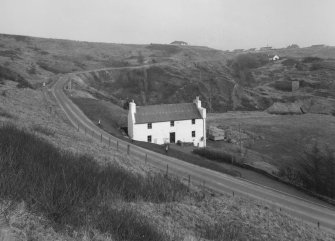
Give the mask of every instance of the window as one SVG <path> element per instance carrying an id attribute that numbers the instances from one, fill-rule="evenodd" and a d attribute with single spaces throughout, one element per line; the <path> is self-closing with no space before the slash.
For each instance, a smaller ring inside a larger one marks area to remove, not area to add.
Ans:
<path id="1" fill-rule="evenodd" d="M 148 136 L 147 137 L 147 142 L 150 142 L 151 144 L 152 140 L 152 136 L 150 135 Z"/>
<path id="2" fill-rule="evenodd" d="M 192 119 L 192 125 L 195 124 L 195 119 Z"/>
<path id="3" fill-rule="evenodd" d="M 170 127 L 174 127 L 174 121 L 170 121 Z"/>
<path id="4" fill-rule="evenodd" d="M 195 137 L 196 133 L 195 135 L 195 131 L 192 131 L 192 137 Z"/>
<path id="5" fill-rule="evenodd" d="M 148 123 L 147 125 L 148 129 L 152 129 L 152 123 Z"/>

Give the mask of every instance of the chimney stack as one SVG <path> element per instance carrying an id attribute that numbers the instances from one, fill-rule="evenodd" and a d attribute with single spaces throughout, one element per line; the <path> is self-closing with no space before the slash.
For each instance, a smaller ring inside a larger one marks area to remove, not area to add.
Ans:
<path id="1" fill-rule="evenodd" d="M 136 104 L 133 99 L 130 103 L 129 101 L 129 112 L 133 114 L 136 113 Z"/>
<path id="2" fill-rule="evenodd" d="M 197 106 L 197 108 L 201 108 L 201 102 L 198 95 L 197 97 L 196 95 L 196 99 L 192 102 L 195 103 Z"/>

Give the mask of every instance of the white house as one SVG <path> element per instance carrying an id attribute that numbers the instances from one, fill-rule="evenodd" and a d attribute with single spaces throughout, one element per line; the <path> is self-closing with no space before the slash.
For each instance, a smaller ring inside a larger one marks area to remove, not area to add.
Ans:
<path id="1" fill-rule="evenodd" d="M 185 142 L 191 142 L 194 146 L 205 147 L 206 145 L 206 109 L 201 106 L 201 102 L 198 96 L 192 103 L 170 104 L 142 106 L 137 106 L 133 101 L 129 103 L 128 122 L 128 134 L 131 139 L 139 141 L 150 142 L 158 144 L 175 143 L 178 141 Z"/>

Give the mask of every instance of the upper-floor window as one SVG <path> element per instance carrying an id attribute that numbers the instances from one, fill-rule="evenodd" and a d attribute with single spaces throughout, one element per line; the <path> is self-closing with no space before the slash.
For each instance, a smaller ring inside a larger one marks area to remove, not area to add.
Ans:
<path id="1" fill-rule="evenodd" d="M 173 122 L 175 121 L 170 121 L 170 127 L 173 127 L 175 123 Z"/>
<path id="2" fill-rule="evenodd" d="M 152 123 L 148 123 L 147 126 L 148 129 L 152 129 Z"/>
<path id="3" fill-rule="evenodd" d="M 192 137 L 195 137 L 196 135 L 195 131 L 192 131 Z"/>
<path id="4" fill-rule="evenodd" d="M 195 119 L 192 119 L 192 124 L 195 124 Z"/>
<path id="5" fill-rule="evenodd" d="M 147 137 L 147 141 L 151 143 L 152 141 L 152 136 L 150 135 L 148 136 Z"/>

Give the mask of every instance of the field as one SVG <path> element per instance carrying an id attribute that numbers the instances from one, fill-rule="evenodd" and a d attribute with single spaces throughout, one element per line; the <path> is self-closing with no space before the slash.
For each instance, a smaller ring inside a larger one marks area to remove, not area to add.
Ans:
<path id="1" fill-rule="evenodd" d="M 208 117 L 208 126 L 217 126 L 223 128 L 230 127 L 238 131 L 240 127 L 242 133 L 247 133 L 248 138 L 241 141 L 244 142 L 242 146 L 246 155 L 245 159 L 249 163 L 259 167 L 266 166 L 264 163 L 269 164 L 278 170 L 288 167 L 295 167 L 305 151 L 314 144 L 317 143 L 331 147 L 335 140 L 335 117 L 328 115 L 311 114 L 297 115 L 272 115 L 265 112 L 230 112 L 222 114 L 210 114 Z M 239 142 L 236 144 L 229 144 L 223 141 L 209 142 L 212 148 L 225 148 L 228 150 L 234 150 L 239 149 Z"/>

